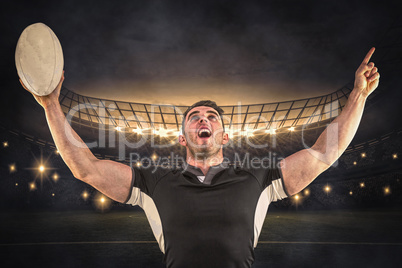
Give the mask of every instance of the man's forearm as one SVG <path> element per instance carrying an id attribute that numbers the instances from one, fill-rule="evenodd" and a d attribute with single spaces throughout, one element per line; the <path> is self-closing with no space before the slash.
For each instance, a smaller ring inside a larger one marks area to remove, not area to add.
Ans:
<path id="1" fill-rule="evenodd" d="M 75 131 L 71 127 L 64 114 L 59 103 L 55 103 L 49 105 L 44 108 L 45 110 L 46 117 L 51 133 L 57 148 L 64 161 L 70 169 L 75 177 L 81 180 L 83 180 L 88 174 L 92 165 L 92 161 L 97 159 L 95 157 Z"/>
<path id="2" fill-rule="evenodd" d="M 282 172 L 285 186 L 290 195 L 297 193 L 303 189 L 309 184 L 320 174 L 332 165 L 346 149 L 351 142 L 359 126 L 367 97 L 376 89 L 379 83 L 379 76 L 378 69 L 374 67 L 374 63 L 369 61 L 376 48 L 371 48 L 360 65 L 355 74 L 354 88 L 351 93 L 343 110 L 339 116 L 327 127 L 317 140 L 313 147 L 308 149 L 302 150 L 287 157 L 281 161 Z"/>
<path id="3" fill-rule="evenodd" d="M 361 120 L 362 115 L 367 97 L 363 95 L 361 91 L 354 89 L 349 96 L 348 100 L 342 112 L 325 130 L 320 136 L 312 148 L 310 149 L 312 154 L 322 161 L 330 166 L 336 161 L 349 145 L 355 135 Z"/>

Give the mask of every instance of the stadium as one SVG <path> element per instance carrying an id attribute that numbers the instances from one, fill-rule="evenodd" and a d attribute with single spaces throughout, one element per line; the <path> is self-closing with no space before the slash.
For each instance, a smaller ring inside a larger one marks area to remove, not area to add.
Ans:
<path id="1" fill-rule="evenodd" d="M 394 19 L 375 41 L 376 53 L 373 61 L 381 68 L 382 77 L 379 88 L 369 96 L 358 132 L 351 144 L 337 162 L 300 193 L 270 205 L 255 254 L 256 261 L 252 267 L 376 267 L 380 266 L 397 267 L 401 260 L 402 235 L 400 222 L 402 218 L 402 134 L 399 72 L 402 55 L 402 20 Z M 0 247 L 3 251 L 3 262 L 6 267 L 25 266 L 46 267 L 163 267 L 163 258 L 144 213 L 140 208 L 122 204 L 111 200 L 90 186 L 76 179 L 61 158 L 48 129 L 42 107 L 14 81 L 6 85 L 13 88 L 10 97 L 2 99 L 0 105 L 3 112 L 0 121 L 0 194 L 1 236 Z M 71 125 L 98 159 L 108 159 L 130 165 L 157 167 L 164 165 L 169 167 L 178 166 L 185 160 L 185 150 L 176 140 L 181 131 L 182 115 L 189 105 L 161 104 L 123 101 L 119 98 L 113 99 L 78 93 L 74 88 L 63 86 L 59 99 L 62 109 Z M 224 149 L 224 155 L 233 166 L 254 158 L 260 163 L 279 160 L 300 150 L 312 146 L 322 132 L 342 111 L 353 88 L 353 80 L 349 80 L 341 87 L 323 95 L 271 102 L 244 104 L 240 101 L 231 105 L 223 105 L 225 129 L 231 140 Z"/>

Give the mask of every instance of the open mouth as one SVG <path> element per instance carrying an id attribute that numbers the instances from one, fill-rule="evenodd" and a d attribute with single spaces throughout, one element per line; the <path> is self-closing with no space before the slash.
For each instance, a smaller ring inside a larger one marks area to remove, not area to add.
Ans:
<path id="1" fill-rule="evenodd" d="M 211 131 L 209 129 L 205 128 L 201 128 L 198 132 L 198 136 L 201 138 L 209 138 L 211 135 Z"/>

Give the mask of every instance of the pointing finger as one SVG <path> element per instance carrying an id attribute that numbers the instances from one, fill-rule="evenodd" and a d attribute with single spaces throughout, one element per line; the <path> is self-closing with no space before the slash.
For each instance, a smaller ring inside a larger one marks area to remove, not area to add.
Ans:
<path id="1" fill-rule="evenodd" d="M 373 46 L 366 55 L 362 63 L 363 64 L 367 64 L 369 61 L 375 50 L 375 49 Z"/>

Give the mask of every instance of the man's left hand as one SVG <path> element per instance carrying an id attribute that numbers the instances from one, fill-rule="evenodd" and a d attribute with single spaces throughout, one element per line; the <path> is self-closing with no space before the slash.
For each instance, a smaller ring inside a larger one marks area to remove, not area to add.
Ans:
<path id="1" fill-rule="evenodd" d="M 374 67 L 374 63 L 369 61 L 375 50 L 374 46 L 370 50 L 365 57 L 355 74 L 355 78 L 354 87 L 355 89 L 360 91 L 366 97 L 369 95 L 378 87 L 380 75 L 378 72 L 378 68 Z"/>

